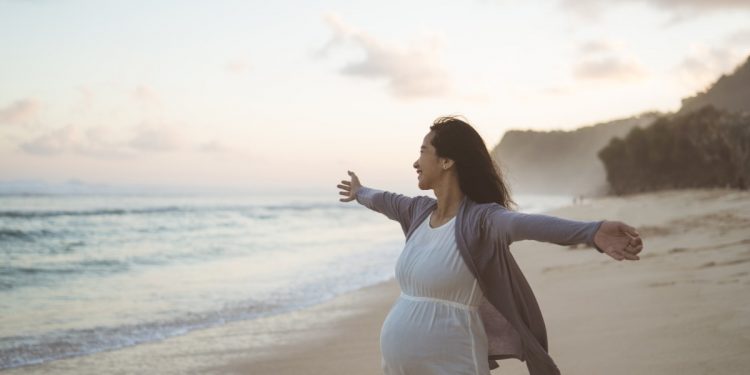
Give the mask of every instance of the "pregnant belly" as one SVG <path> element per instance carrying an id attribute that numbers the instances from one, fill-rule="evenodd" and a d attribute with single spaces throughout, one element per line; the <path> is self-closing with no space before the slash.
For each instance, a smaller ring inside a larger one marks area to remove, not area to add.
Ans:
<path id="1" fill-rule="evenodd" d="M 470 314 L 477 314 L 438 302 L 420 301 L 415 301 L 399 298 L 394 305 L 384 321 L 381 331 L 380 341 L 384 364 L 388 366 L 407 368 L 413 365 L 448 363 L 455 365 L 465 364 L 473 367 L 475 361 L 474 357 L 481 354 L 476 351 L 483 349 L 473 340 L 481 339 L 470 321 Z"/>

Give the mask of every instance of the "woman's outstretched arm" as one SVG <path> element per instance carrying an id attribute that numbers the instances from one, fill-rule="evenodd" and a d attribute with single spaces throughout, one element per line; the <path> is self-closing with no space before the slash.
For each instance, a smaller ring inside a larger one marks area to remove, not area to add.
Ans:
<path id="1" fill-rule="evenodd" d="M 338 194 L 346 196 L 339 201 L 346 202 L 354 200 L 368 208 L 383 214 L 389 218 L 399 222 L 407 228 L 413 214 L 414 208 L 415 198 L 392 192 L 370 188 L 362 185 L 354 172 L 348 170 L 348 173 L 351 177 L 351 181 L 342 180 L 340 184 L 336 186 L 343 190 Z"/>
<path id="2" fill-rule="evenodd" d="M 542 214 L 528 214 L 513 211 L 500 207 L 489 214 L 490 227 L 501 232 L 508 244 L 523 240 L 533 240 L 564 245 L 570 245 L 584 243 L 595 248 L 600 252 L 606 253 L 617 260 L 639 260 L 637 254 L 642 250 L 643 244 L 639 235 L 633 227 L 618 221 L 582 221 L 570 220 Z"/>

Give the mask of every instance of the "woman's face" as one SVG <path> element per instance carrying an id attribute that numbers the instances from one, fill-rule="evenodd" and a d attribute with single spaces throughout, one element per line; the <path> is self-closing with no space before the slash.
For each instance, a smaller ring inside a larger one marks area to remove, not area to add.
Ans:
<path id="1" fill-rule="evenodd" d="M 413 165 L 418 174 L 418 185 L 421 190 L 425 190 L 432 189 L 439 178 L 444 171 L 442 162 L 447 159 L 438 157 L 435 149 L 431 142 L 432 139 L 435 133 L 431 131 L 424 138 L 420 150 L 420 155 Z"/>

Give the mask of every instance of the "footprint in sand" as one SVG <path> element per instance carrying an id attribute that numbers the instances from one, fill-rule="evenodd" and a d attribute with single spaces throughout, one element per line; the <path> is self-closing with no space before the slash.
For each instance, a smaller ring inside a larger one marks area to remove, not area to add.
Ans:
<path id="1" fill-rule="evenodd" d="M 728 261 L 722 262 L 716 262 L 712 261 L 705 263 L 698 267 L 696 268 L 701 269 L 708 268 L 718 266 L 729 266 L 743 263 L 750 262 L 750 258 L 739 258 L 741 259 L 736 259 Z"/>
<path id="2" fill-rule="evenodd" d="M 691 279 L 691 280 L 669 281 L 648 283 L 647 286 L 650 287 L 661 287 L 674 285 L 679 283 L 680 284 L 686 283 L 691 284 L 696 284 L 694 283 L 703 284 L 712 282 L 710 280 L 698 279 Z"/>
<path id="3" fill-rule="evenodd" d="M 670 281 L 668 282 L 656 282 L 647 284 L 648 287 L 655 287 L 668 286 L 676 284 L 676 282 L 674 281 Z"/>

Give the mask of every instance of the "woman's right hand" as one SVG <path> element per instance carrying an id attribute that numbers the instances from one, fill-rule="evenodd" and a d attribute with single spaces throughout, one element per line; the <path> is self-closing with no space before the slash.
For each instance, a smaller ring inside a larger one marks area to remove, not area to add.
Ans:
<path id="1" fill-rule="evenodd" d="M 339 199 L 342 202 L 350 202 L 356 198 L 356 194 L 360 187 L 362 186 L 358 178 L 354 172 L 348 171 L 349 176 L 351 177 L 351 181 L 342 180 L 340 185 L 339 183 L 337 187 L 343 190 L 338 193 L 345 196 L 347 197 Z"/>

